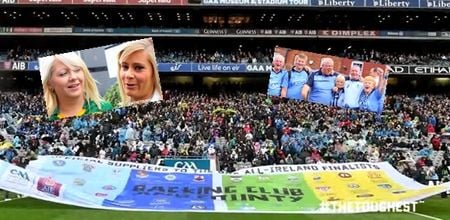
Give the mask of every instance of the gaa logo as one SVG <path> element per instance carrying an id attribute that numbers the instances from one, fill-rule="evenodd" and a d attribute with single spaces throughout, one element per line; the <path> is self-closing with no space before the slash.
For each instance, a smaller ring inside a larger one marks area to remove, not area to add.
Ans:
<path id="1" fill-rule="evenodd" d="M 344 178 L 350 178 L 353 176 L 349 173 L 341 172 L 338 174 L 339 177 Z"/>

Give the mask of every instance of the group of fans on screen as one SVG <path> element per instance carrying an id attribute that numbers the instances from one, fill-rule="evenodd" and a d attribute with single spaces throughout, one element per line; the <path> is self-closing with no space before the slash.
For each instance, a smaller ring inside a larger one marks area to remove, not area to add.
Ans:
<path id="1" fill-rule="evenodd" d="M 306 101 L 343 108 L 356 109 L 379 113 L 382 113 L 387 83 L 387 70 L 377 67 L 372 68 L 368 76 L 362 77 L 362 71 L 360 66 L 354 64 L 351 68 L 349 77 L 339 73 L 334 70 L 334 62 L 332 58 L 326 57 L 322 59 L 320 69 L 314 71 L 307 65 L 308 61 L 308 55 L 301 53 L 295 55 L 293 68 L 289 70 L 285 70 L 285 57 L 278 53 L 275 53 L 273 60 L 267 92 L 269 96 L 273 96 L 301 101 Z"/>

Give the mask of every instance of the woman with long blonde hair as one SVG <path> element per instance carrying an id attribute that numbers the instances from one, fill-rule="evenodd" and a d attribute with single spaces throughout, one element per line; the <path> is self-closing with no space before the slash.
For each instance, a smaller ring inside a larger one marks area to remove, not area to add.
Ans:
<path id="1" fill-rule="evenodd" d="M 121 106 L 127 106 L 133 103 L 137 103 L 149 101 L 158 101 L 163 99 L 161 88 L 159 75 L 157 67 L 156 59 L 152 38 L 147 38 L 127 43 L 126 47 L 119 52 L 118 56 L 119 74 L 118 76 L 119 90 L 121 98 Z"/>
<path id="2" fill-rule="evenodd" d="M 97 87 L 96 82 L 91 75 L 85 63 L 78 54 L 73 52 L 39 58 L 39 63 L 47 111 L 48 116 L 52 120 L 94 113 L 107 111 L 112 109 L 112 105 L 108 102 L 104 101 L 100 96 Z"/>

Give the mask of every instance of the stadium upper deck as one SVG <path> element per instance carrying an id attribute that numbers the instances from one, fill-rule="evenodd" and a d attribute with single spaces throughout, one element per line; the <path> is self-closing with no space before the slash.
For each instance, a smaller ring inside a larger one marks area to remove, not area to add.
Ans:
<path id="1" fill-rule="evenodd" d="M 241 28 L 264 29 L 281 29 L 285 28 L 294 29 L 379 30 L 403 30 L 442 31 L 448 30 L 449 26 L 447 25 L 450 20 L 450 10 L 443 9 L 437 10 L 394 8 L 369 8 L 329 7 L 325 8 L 317 7 L 218 7 L 192 6 L 164 7 L 99 5 L 95 7 L 87 6 L 73 6 L 69 7 L 58 5 L 54 5 L 43 7 L 30 7 L 14 5 L 0 5 L 0 18 L 2 27 L 72 27 L 125 28 L 134 27 L 143 28 L 147 27 L 156 28 Z"/>

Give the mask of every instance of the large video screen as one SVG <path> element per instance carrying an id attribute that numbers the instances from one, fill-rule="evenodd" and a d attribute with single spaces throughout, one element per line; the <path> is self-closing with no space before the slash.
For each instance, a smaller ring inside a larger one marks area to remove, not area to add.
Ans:
<path id="1" fill-rule="evenodd" d="M 39 66 L 45 99 L 47 114 L 51 120 L 109 111 L 117 107 L 123 107 L 136 104 L 162 100 L 163 98 L 152 37 L 138 40 L 125 42 L 117 45 L 112 45 L 65 53 L 39 58 Z"/>
<path id="2" fill-rule="evenodd" d="M 350 109 L 354 109 L 379 113 L 383 111 L 384 98 L 386 91 L 389 67 L 385 65 L 369 62 L 364 62 L 345 58 L 286 48 L 276 47 L 274 53 L 268 86 L 267 95 L 275 97 L 279 97 L 293 100 L 310 102 L 342 108 Z"/>

